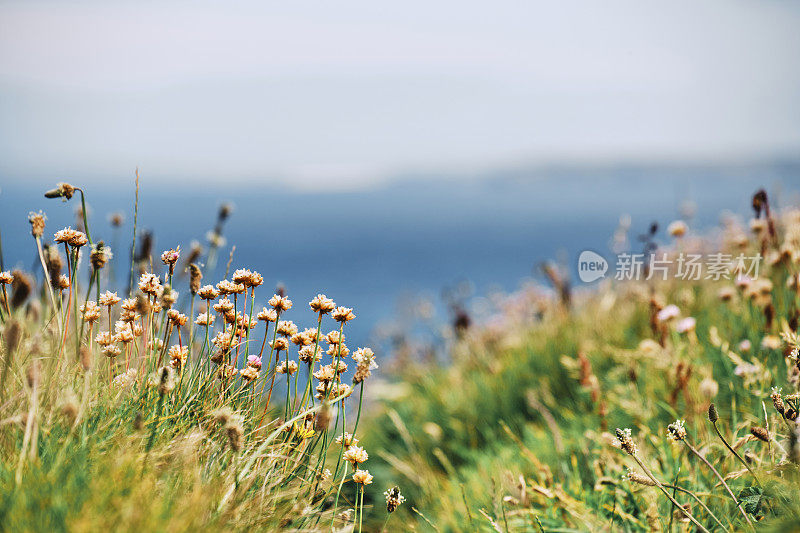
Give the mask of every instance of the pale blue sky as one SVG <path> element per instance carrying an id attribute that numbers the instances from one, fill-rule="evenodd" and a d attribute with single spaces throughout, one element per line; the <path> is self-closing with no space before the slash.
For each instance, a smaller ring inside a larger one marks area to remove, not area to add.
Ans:
<path id="1" fill-rule="evenodd" d="M 0 2 L 0 182 L 21 176 L 40 178 L 128 176 L 137 164 L 151 177 L 260 180 L 288 180 L 301 187 L 361 186 L 408 169 L 459 170 L 560 160 L 756 158 L 800 153 L 800 3 L 785 1 L 504 1 L 357 1 L 205 2 Z"/>

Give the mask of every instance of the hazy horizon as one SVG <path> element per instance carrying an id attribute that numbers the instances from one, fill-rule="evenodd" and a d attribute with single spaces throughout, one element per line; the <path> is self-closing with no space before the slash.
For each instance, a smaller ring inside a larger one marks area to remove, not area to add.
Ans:
<path id="1" fill-rule="evenodd" d="M 730 1 L 655 3 L 630 2 L 493 3 L 490 10 L 480 3 L 371 3 L 360 0 L 343 4 L 248 2 L 232 6 L 206 2 L 145 4 L 122 2 L 3 2 L 0 9 L 0 182 L 16 179 L 127 177 L 139 166 L 145 176 L 163 181 L 234 179 L 262 183 L 293 183 L 300 188 L 367 187 L 392 177 L 419 172 L 435 175 L 556 162 L 761 160 L 800 153 L 800 37 L 800 3 Z"/>

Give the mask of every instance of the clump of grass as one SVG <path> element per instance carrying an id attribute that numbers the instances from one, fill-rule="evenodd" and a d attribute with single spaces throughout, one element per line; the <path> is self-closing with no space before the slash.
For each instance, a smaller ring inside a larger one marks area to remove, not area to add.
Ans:
<path id="1" fill-rule="evenodd" d="M 713 239 L 692 233 L 686 221 L 669 225 L 672 244 L 658 249 L 657 258 L 671 259 L 673 267 L 663 279 L 656 270 L 647 280 L 601 283 L 596 290 L 573 292 L 569 308 L 559 294 L 535 284 L 511 295 L 494 297 L 494 315 L 457 334 L 449 332 L 438 341 L 439 348 L 416 344 L 411 338 L 395 339 L 397 383 L 381 397 L 381 411 L 362 440 L 380 455 L 372 467 L 377 480 L 400 479 L 411 505 L 400 510 L 404 520 L 422 529 L 542 531 L 557 530 L 664 530 L 686 525 L 692 530 L 794 529 L 800 521 L 800 436 L 797 423 L 800 394 L 799 338 L 800 306 L 800 209 L 774 210 L 763 190 L 753 198 L 754 218 L 747 224 L 728 219 Z M 680 279 L 674 269 L 688 254 L 723 254 L 732 267 L 728 276 Z M 759 271 L 747 273 L 735 260 L 739 254 L 762 257 Z M 608 430 L 615 427 L 632 428 L 616 436 Z M 655 243 L 655 231 L 646 242 Z"/>
<path id="2" fill-rule="evenodd" d="M 345 343 L 347 325 L 356 315 L 320 293 L 308 304 L 310 328 L 300 329 L 289 317 L 304 318 L 285 294 L 262 295 L 263 276 L 244 267 L 214 285 L 200 285 L 204 275 L 213 275 L 213 264 L 222 242 L 222 227 L 232 210 L 226 204 L 220 211 L 207 256 L 192 248 L 189 280 L 181 281 L 176 269 L 181 253 L 179 245 L 162 253 L 163 274 L 148 260 L 149 252 L 134 260 L 141 273 L 126 295 L 114 290 L 110 275 L 102 275 L 111 258 L 109 247 L 90 238 L 84 190 L 62 182 L 45 197 L 68 200 L 78 191 L 81 196 L 82 230 L 67 228 L 55 232 L 53 250 L 63 247 L 67 274 L 54 277 L 53 260 L 45 257 L 45 216 L 40 211 L 29 216 L 36 248 L 45 275 L 42 290 L 6 291 L 22 275 L 0 272 L 2 339 L 0 418 L 0 492 L 0 522 L 5 530 L 153 530 L 224 529 L 361 530 L 373 476 L 363 467 L 369 454 L 355 445 L 366 382 L 376 365 L 373 351 L 366 347 L 351 352 Z M 179 305 L 184 282 L 191 296 L 188 317 Z M 355 366 L 355 378 L 346 383 L 347 359 Z M 203 305 L 195 316 L 195 295 Z M 343 507 L 355 510 L 342 520 Z M 112 227 L 119 228 L 123 218 L 115 217 Z M 402 501 L 398 495 L 391 497 L 395 507 Z"/>

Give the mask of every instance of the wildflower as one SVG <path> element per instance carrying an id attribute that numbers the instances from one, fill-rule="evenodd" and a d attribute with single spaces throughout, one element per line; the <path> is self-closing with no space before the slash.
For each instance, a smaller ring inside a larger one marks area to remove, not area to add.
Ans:
<path id="1" fill-rule="evenodd" d="M 751 350 L 752 346 L 751 342 L 746 339 L 741 341 L 738 345 L 739 352 L 740 351 L 744 353 L 748 353 Z"/>
<path id="2" fill-rule="evenodd" d="M 680 314 L 680 310 L 675 304 L 670 304 L 662 309 L 657 313 L 656 317 L 659 322 L 665 322 L 677 318 Z"/>
<path id="3" fill-rule="evenodd" d="M 700 382 L 699 389 L 700 393 L 707 399 L 713 399 L 717 394 L 719 389 L 719 385 L 713 378 L 707 377 Z"/>
<path id="4" fill-rule="evenodd" d="M 318 380 L 324 382 L 332 381 L 335 376 L 335 372 L 332 365 L 326 365 L 324 366 L 320 366 L 319 370 L 313 373 L 313 377 Z"/>
<path id="5" fill-rule="evenodd" d="M 101 294 L 98 300 L 99 305 L 104 306 L 110 307 L 120 302 L 121 298 L 117 296 L 116 292 L 105 291 L 105 292 Z"/>
<path id="6" fill-rule="evenodd" d="M 764 428 L 756 426 L 752 426 L 750 430 L 751 434 L 760 440 L 766 442 L 770 442 L 770 435 L 768 431 Z"/>
<path id="7" fill-rule="evenodd" d="M 688 226 L 684 221 L 680 220 L 676 220 L 669 224 L 667 228 L 668 234 L 674 237 L 681 237 L 686 234 L 688 230 Z"/>
<path id="8" fill-rule="evenodd" d="M 291 321 L 285 321 L 283 320 L 277 323 L 277 333 L 285 336 L 289 337 L 296 334 L 298 329 L 296 325 Z"/>
<path id="9" fill-rule="evenodd" d="M 331 472 L 330 470 L 326 468 L 316 476 L 319 481 L 323 482 L 327 480 L 331 477 Z"/>
<path id="10" fill-rule="evenodd" d="M 250 355 L 247 360 L 247 366 L 253 367 L 254 368 L 258 370 L 262 367 L 262 362 L 258 355 Z"/>
<path id="11" fill-rule="evenodd" d="M 338 322 L 345 323 L 355 318 L 352 308 L 341 307 L 337 307 L 331 314 L 333 319 Z"/>
<path id="12" fill-rule="evenodd" d="M 219 313 L 226 314 L 233 311 L 233 304 L 226 296 L 218 301 L 218 303 L 213 305 L 213 309 Z"/>
<path id="13" fill-rule="evenodd" d="M 360 348 L 354 353 L 353 358 L 357 363 L 356 371 L 353 378 L 353 383 L 359 383 L 370 377 L 371 371 L 378 368 L 378 365 L 374 362 L 375 357 L 374 352 L 368 348 Z"/>
<path id="14" fill-rule="evenodd" d="M 69 278 L 65 275 L 61 274 L 63 275 L 60 275 L 57 281 L 57 288 L 61 290 L 65 290 L 69 288 L 70 286 L 70 282 Z"/>
<path id="15" fill-rule="evenodd" d="M 335 330 L 328 333 L 325 337 L 326 342 L 330 345 L 335 345 L 341 343 L 339 342 L 344 342 L 345 336 L 338 331 Z"/>
<path id="16" fill-rule="evenodd" d="M 149 341 L 148 342 L 148 349 L 158 352 L 162 350 L 165 342 L 160 339 L 156 338 Z"/>
<path id="17" fill-rule="evenodd" d="M 368 459 L 368 455 L 364 448 L 357 446 L 351 446 L 345 451 L 343 455 L 343 459 L 351 463 L 354 468 L 358 468 L 359 463 L 363 463 Z"/>
<path id="18" fill-rule="evenodd" d="M 245 381 L 249 383 L 258 378 L 259 374 L 258 370 L 254 366 L 248 366 L 241 370 L 240 374 Z"/>
<path id="19" fill-rule="evenodd" d="M 667 429 L 668 431 L 668 437 L 675 441 L 681 441 L 686 439 L 687 433 L 685 427 L 685 420 L 677 420 L 673 423 L 668 425 Z"/>
<path id="20" fill-rule="evenodd" d="M 350 354 L 350 350 L 344 343 L 337 345 L 331 345 L 326 352 L 329 355 L 333 357 L 342 356 L 340 357 L 346 358 Z"/>
<path id="21" fill-rule="evenodd" d="M 115 322 L 115 330 L 116 334 L 115 336 L 119 342 L 122 342 L 126 344 L 133 341 L 134 335 L 132 330 L 129 324 L 121 321 Z"/>
<path id="22" fill-rule="evenodd" d="M 160 282 L 159 277 L 151 273 L 145 273 L 141 275 L 138 285 L 140 290 L 145 294 L 152 296 L 156 296 L 160 292 L 162 288 Z"/>
<path id="23" fill-rule="evenodd" d="M 284 361 L 280 363 L 276 366 L 275 372 L 279 374 L 286 374 L 290 375 L 294 374 L 297 370 L 298 366 L 296 362 L 291 359 L 288 363 Z"/>
<path id="24" fill-rule="evenodd" d="M 277 311 L 288 311 L 292 306 L 292 301 L 286 297 L 278 294 L 274 294 L 270 299 L 268 303 L 271 307 Z"/>
<path id="25" fill-rule="evenodd" d="M 173 267 L 178 260 L 180 256 L 180 245 L 174 249 L 170 249 L 165 251 L 161 254 L 161 259 L 163 263 L 169 265 Z"/>
<path id="26" fill-rule="evenodd" d="M 777 350 L 781 348 L 781 342 L 779 337 L 772 335 L 767 335 L 762 339 L 761 346 L 766 349 Z"/>
<path id="27" fill-rule="evenodd" d="M 270 322 L 275 322 L 277 319 L 277 312 L 273 309 L 267 309 L 265 306 L 257 315 L 257 319 L 261 321 Z"/>
<path id="28" fill-rule="evenodd" d="M 226 280 L 221 280 L 217 285 L 217 289 L 220 295 L 236 294 L 240 294 L 244 292 L 245 288 L 243 284 L 240 284 Z"/>
<path id="29" fill-rule="evenodd" d="M 248 278 L 244 283 L 248 287 L 254 288 L 260 286 L 263 282 L 263 277 L 257 272 L 253 271 Z"/>
<path id="30" fill-rule="evenodd" d="M 132 368 L 125 372 L 115 376 L 111 383 L 118 388 L 124 388 L 130 385 L 134 382 L 136 377 L 137 370 Z"/>
<path id="31" fill-rule="evenodd" d="M 269 343 L 272 349 L 276 351 L 276 352 L 285 351 L 288 349 L 288 341 L 282 337 L 278 337 Z"/>
<path id="32" fill-rule="evenodd" d="M 321 358 L 321 354 L 318 350 L 315 356 L 315 352 L 316 346 L 308 346 L 304 346 L 300 349 L 298 353 L 299 357 L 298 357 L 301 362 L 310 363 L 319 361 Z"/>
<path id="33" fill-rule="evenodd" d="M 359 470 L 354 473 L 352 478 L 354 482 L 363 485 L 367 485 L 372 483 L 373 477 L 368 470 Z"/>
<path id="34" fill-rule="evenodd" d="M 197 292 L 201 299 L 210 300 L 216 299 L 219 294 L 212 285 L 203 285 Z"/>
<path id="35" fill-rule="evenodd" d="M 618 440 L 620 446 L 622 450 L 631 455 L 633 455 L 638 451 L 631 435 L 631 430 L 628 428 L 623 429 L 617 428 L 616 431 L 616 436 Z"/>
<path id="36" fill-rule="evenodd" d="M 213 325 L 215 318 L 213 314 L 205 313 L 199 313 L 195 321 L 195 324 L 205 326 L 209 326 Z"/>
<path id="37" fill-rule="evenodd" d="M 47 198 L 55 198 L 62 197 L 68 200 L 74 195 L 75 187 L 68 183 L 61 182 L 57 184 L 56 189 L 49 190 L 43 195 Z"/>
<path id="38" fill-rule="evenodd" d="M 114 227 L 121 227 L 124 223 L 125 218 L 123 213 L 119 212 L 115 212 L 108 215 L 108 219 L 110 224 Z"/>
<path id="39" fill-rule="evenodd" d="M 252 273 L 249 269 L 238 269 L 233 272 L 232 279 L 234 283 L 245 284 L 249 279 Z"/>
<path id="40" fill-rule="evenodd" d="M 39 211 L 38 213 L 30 212 L 28 216 L 28 220 L 31 225 L 31 232 L 33 237 L 41 237 L 43 234 L 45 226 L 46 217 L 43 212 Z"/>
<path id="41" fill-rule="evenodd" d="M 2 271 L 4 272 L 0 272 L 0 284 L 11 284 L 13 281 L 13 274 L 9 271 Z"/>
<path id="42" fill-rule="evenodd" d="M 109 332 L 99 332 L 95 338 L 96 343 L 101 346 L 106 346 L 112 344 L 115 340 L 114 336 Z"/>
<path id="43" fill-rule="evenodd" d="M 729 286 L 725 286 L 720 289 L 718 293 L 719 299 L 723 301 L 730 301 L 735 295 L 735 290 Z"/>
<path id="44" fill-rule="evenodd" d="M 174 345 L 169 348 L 168 353 L 171 363 L 172 367 L 179 371 L 183 368 L 186 360 L 188 356 L 188 347 L 181 346 L 177 345 Z"/>
<path id="45" fill-rule="evenodd" d="M 298 346 L 308 346 L 314 343 L 312 339 L 308 337 L 307 333 L 304 331 L 302 332 L 297 332 L 291 335 L 290 339 L 292 343 Z"/>
<path id="46" fill-rule="evenodd" d="M 623 477 L 635 483 L 647 486 L 655 486 L 655 482 L 648 477 L 641 474 L 631 469 L 628 469 L 627 474 Z"/>
<path id="47" fill-rule="evenodd" d="M 167 313 L 168 318 L 173 325 L 178 327 L 183 326 L 186 324 L 188 317 L 185 315 L 174 309 L 170 309 Z"/>
<path id="48" fill-rule="evenodd" d="M 692 317 L 687 317 L 682 319 L 676 324 L 675 328 L 678 333 L 687 333 L 695 330 L 696 324 L 696 319 Z"/>
<path id="49" fill-rule="evenodd" d="M 316 312 L 322 314 L 326 314 L 332 311 L 336 307 L 332 299 L 328 298 L 323 294 L 319 294 L 309 302 L 311 309 Z"/>
<path id="50" fill-rule="evenodd" d="M 110 358 L 114 358 L 118 356 L 121 352 L 120 348 L 112 344 L 108 344 L 102 348 L 102 354 Z"/>
<path id="51" fill-rule="evenodd" d="M 68 227 L 58 231 L 54 234 L 54 241 L 58 243 L 63 243 L 68 244 L 76 237 L 79 232 L 75 230 L 70 227 Z"/>
<path id="52" fill-rule="evenodd" d="M 303 440 L 307 439 L 311 437 L 315 434 L 315 430 L 311 427 L 306 425 L 301 425 L 295 422 L 292 429 L 299 439 Z"/>

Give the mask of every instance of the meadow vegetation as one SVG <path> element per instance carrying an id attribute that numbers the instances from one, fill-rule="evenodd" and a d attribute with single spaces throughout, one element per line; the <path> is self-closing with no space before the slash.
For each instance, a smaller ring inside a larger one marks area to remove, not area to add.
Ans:
<path id="1" fill-rule="evenodd" d="M 800 380 L 798 322 L 800 318 L 800 209 L 772 209 L 763 190 L 753 196 L 754 218 L 746 224 L 727 218 L 718 232 L 700 236 L 681 221 L 669 226 L 670 245 L 650 249 L 678 264 L 681 254 L 729 254 L 730 275 L 680 279 L 674 271 L 630 281 L 606 281 L 576 292 L 556 267 L 544 269 L 553 286 L 531 285 L 512 294 L 492 296 L 492 316 L 478 320 L 462 310 L 434 348 L 399 335 L 375 379 L 376 357 L 371 348 L 347 346 L 348 324 L 356 314 L 322 294 L 302 306 L 280 291 L 265 290 L 262 275 L 249 268 L 239 268 L 231 251 L 221 280 L 208 281 L 224 248 L 223 227 L 231 211 L 223 205 L 204 249 L 197 245 L 153 255 L 151 238 L 138 232 L 134 208 L 134 248 L 127 255 L 97 239 L 123 224 L 121 215 L 102 228 L 89 225 L 83 190 L 62 183 L 46 197 L 81 203 L 77 228 L 48 229 L 44 213 L 31 212 L 31 248 L 42 266 L 37 272 L 0 271 L 0 525 L 7 531 L 117 531 L 258 530 L 319 531 L 796 531 L 800 522 Z M 758 272 L 744 271 L 734 260 L 739 254 L 762 257 Z"/>

